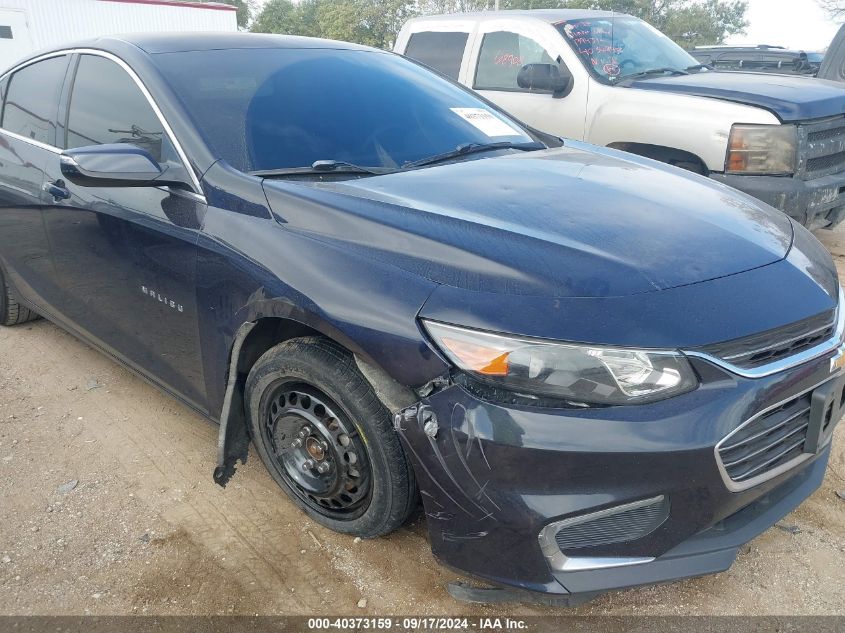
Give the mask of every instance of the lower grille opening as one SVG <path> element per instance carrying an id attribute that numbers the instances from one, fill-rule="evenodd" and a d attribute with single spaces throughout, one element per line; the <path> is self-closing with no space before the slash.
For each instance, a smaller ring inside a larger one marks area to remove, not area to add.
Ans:
<path id="1" fill-rule="evenodd" d="M 633 541 L 644 537 L 659 527 L 669 516 L 670 505 L 668 497 L 660 496 L 655 498 L 623 505 L 593 513 L 567 519 L 558 523 L 558 529 L 555 535 L 555 540 L 561 551 Z"/>
<path id="2" fill-rule="evenodd" d="M 810 419 L 811 393 L 807 393 L 791 400 L 755 419 L 727 439 L 717 450 L 725 470 L 733 482 L 742 483 L 765 474 L 797 458 L 802 456 Z"/>

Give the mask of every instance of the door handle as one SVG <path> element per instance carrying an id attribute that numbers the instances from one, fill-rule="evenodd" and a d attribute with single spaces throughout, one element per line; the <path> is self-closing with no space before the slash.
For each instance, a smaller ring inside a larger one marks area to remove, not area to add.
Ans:
<path id="1" fill-rule="evenodd" d="M 54 201 L 58 202 L 59 201 L 68 199 L 72 196 L 70 192 L 66 187 L 64 180 L 59 179 L 52 183 L 45 183 L 43 186 L 43 190 L 53 197 Z"/>

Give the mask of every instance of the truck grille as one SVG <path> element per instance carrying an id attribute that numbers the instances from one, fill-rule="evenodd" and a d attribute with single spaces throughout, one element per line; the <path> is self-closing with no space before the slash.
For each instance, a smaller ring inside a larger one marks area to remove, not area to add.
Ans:
<path id="1" fill-rule="evenodd" d="M 832 170 L 835 173 L 845 168 L 845 151 L 835 154 L 811 159 L 807 161 L 807 170 L 811 173 L 828 172 Z"/>
<path id="2" fill-rule="evenodd" d="M 697 350 L 720 359 L 734 366 L 746 369 L 756 368 L 792 356 L 822 343 L 832 338 L 836 330 L 836 310 L 831 310 L 804 320 L 779 328 L 742 338 L 703 347 Z"/>
<path id="3" fill-rule="evenodd" d="M 832 119 L 799 125 L 799 176 L 805 180 L 815 179 L 845 171 L 845 117 L 840 116 Z"/>
<path id="4" fill-rule="evenodd" d="M 716 451 L 725 471 L 732 481 L 741 484 L 766 474 L 777 468 L 804 456 L 803 450 L 810 420 L 811 393 L 805 393 L 767 412 L 741 427 L 721 443 Z"/>

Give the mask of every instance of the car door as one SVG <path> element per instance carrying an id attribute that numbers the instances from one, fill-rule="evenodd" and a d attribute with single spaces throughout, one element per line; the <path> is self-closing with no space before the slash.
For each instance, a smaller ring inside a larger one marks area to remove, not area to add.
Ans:
<path id="1" fill-rule="evenodd" d="M 42 218 L 44 171 L 49 161 L 57 159 L 56 134 L 59 97 L 66 74 L 69 55 L 58 54 L 25 65 L 6 75 L 0 83 L 0 94 L 3 98 L 3 108 L 0 123 L 0 264 L 5 275 L 23 298 L 40 310 L 45 310 L 60 297 Z"/>
<path id="2" fill-rule="evenodd" d="M 62 317 L 85 336 L 166 387 L 200 410 L 204 410 L 205 394 L 197 324 L 196 281 L 196 245 L 206 206 L 201 194 L 162 187 L 115 187 L 77 186 L 61 177 L 59 156 L 52 156 L 46 168 L 46 182 L 51 197 L 43 212 L 53 258 L 63 290 Z M 64 100 L 65 125 L 60 134 L 62 147 L 73 148 L 111 143 L 130 143 L 146 150 L 159 162 L 179 160 L 175 144 L 160 117 L 128 68 L 105 55 L 77 54 Z"/>
<path id="3" fill-rule="evenodd" d="M 534 63 L 551 64 L 566 68 L 562 54 L 565 45 L 559 33 L 550 25 L 541 32 L 519 23 L 506 23 L 483 22 L 475 39 L 473 61 L 467 80 L 472 88 L 520 120 L 542 131 L 571 138 L 584 139 L 585 119 L 588 95 L 588 81 L 579 68 L 567 67 L 574 75 L 572 89 L 565 97 L 557 98 L 548 93 L 520 88 L 516 79 L 522 66 Z"/>

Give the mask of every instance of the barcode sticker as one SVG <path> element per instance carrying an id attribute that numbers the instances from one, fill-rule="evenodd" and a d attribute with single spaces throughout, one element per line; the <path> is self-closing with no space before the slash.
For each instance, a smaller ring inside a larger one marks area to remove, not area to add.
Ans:
<path id="1" fill-rule="evenodd" d="M 517 129 L 485 109 L 479 108 L 451 108 L 452 111 L 489 137 L 508 136 L 521 136 L 522 132 Z"/>

